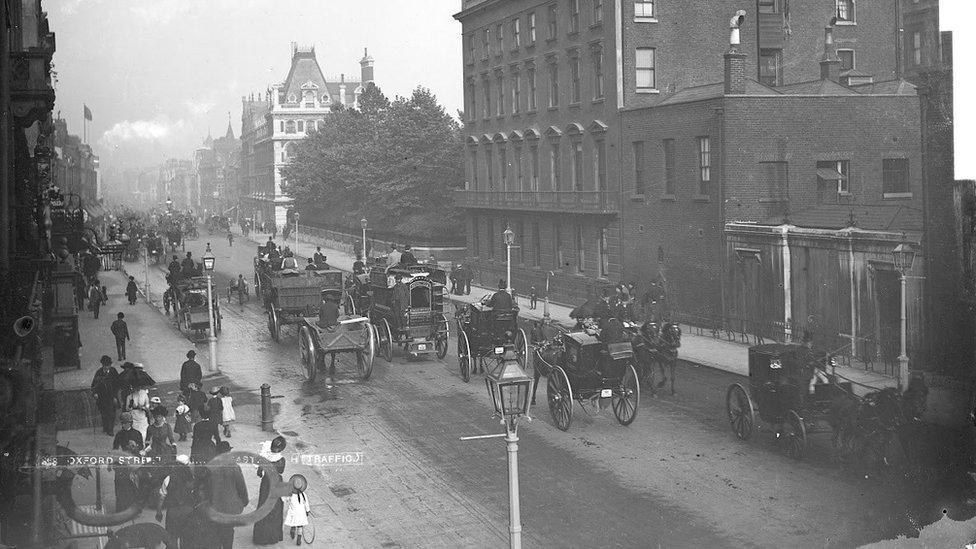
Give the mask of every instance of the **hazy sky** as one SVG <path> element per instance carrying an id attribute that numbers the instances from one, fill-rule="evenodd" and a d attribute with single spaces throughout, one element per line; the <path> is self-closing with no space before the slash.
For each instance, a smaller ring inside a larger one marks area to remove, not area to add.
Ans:
<path id="1" fill-rule="evenodd" d="M 211 127 L 214 137 L 225 134 L 229 110 L 235 134 L 239 136 L 242 95 L 266 90 L 271 84 L 285 80 L 290 63 L 291 42 L 315 46 L 318 60 L 326 77 L 345 73 L 358 81 L 364 47 L 375 60 L 375 79 L 387 96 L 408 95 L 416 85 L 428 86 L 452 115 L 462 104 L 460 24 L 451 16 L 459 10 L 460 2 L 445 0 L 145 0 L 46 0 L 43 4 L 58 42 L 54 60 L 58 76 L 56 110 L 67 119 L 71 133 L 83 134 L 83 103 L 93 111 L 88 137 L 104 165 L 150 165 L 171 157 L 190 158 Z"/>
<path id="2" fill-rule="evenodd" d="M 319 62 L 327 77 L 344 73 L 357 76 L 364 46 L 375 59 L 376 81 L 388 96 L 407 95 L 418 83 L 430 88 L 451 114 L 462 107 L 460 24 L 451 17 L 461 6 L 458 0 L 70 0 L 44 0 L 53 31 L 57 34 L 56 68 L 58 76 L 56 109 L 68 120 L 70 132 L 82 135 L 82 105 L 87 104 L 95 115 L 88 136 L 104 165 L 152 165 L 170 157 L 190 158 L 210 128 L 215 136 L 224 135 L 230 110 L 235 135 L 240 133 L 240 96 L 265 90 L 270 84 L 284 80 L 290 63 L 290 44 L 315 45 Z M 976 66 L 970 61 L 976 49 L 976 34 L 971 31 L 976 15 L 972 0 L 942 0 L 941 27 L 954 32 L 956 104 L 957 178 L 976 178 L 976 155 L 965 153 L 976 135 L 976 106 L 963 90 L 976 90 Z"/>

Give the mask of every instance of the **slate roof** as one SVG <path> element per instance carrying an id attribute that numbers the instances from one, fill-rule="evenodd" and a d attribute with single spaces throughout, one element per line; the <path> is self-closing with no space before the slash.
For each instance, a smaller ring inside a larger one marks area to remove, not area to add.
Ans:
<path id="1" fill-rule="evenodd" d="M 922 213 L 920 209 L 905 205 L 890 204 L 892 205 L 854 205 L 853 210 L 856 228 L 881 231 L 922 231 Z M 851 206 L 835 204 L 833 205 L 822 205 L 794 212 L 789 215 L 790 223 L 799 227 L 832 229 L 843 229 L 849 225 L 851 214 Z M 762 224 L 767 225 L 780 225 L 783 221 L 783 215 L 767 218 Z"/>
<path id="2" fill-rule="evenodd" d="M 712 99 L 724 96 L 724 82 L 717 82 L 719 83 L 707 84 L 685 88 L 677 92 L 658 104 L 660 106 Z M 755 81 L 747 79 L 745 83 L 745 95 L 777 95 L 779 92 Z"/>
<path id="3" fill-rule="evenodd" d="M 856 91 L 830 80 L 823 79 L 813 81 L 796 83 L 777 87 L 777 91 L 786 95 L 829 95 L 833 96 L 840 95 L 859 95 Z"/>
<path id="4" fill-rule="evenodd" d="M 324 90 L 328 90 L 330 96 L 335 95 L 327 85 L 325 78 L 315 56 L 314 48 L 310 50 L 298 50 L 294 53 L 290 69 L 282 87 L 282 91 L 287 99 L 293 94 L 300 102 L 302 95 L 302 86 L 309 82 L 318 87 L 317 95 L 321 95 Z"/>
<path id="5" fill-rule="evenodd" d="M 912 96 L 917 95 L 916 86 L 904 80 L 891 80 L 893 81 L 878 82 L 853 86 L 852 89 L 862 94 L 868 94 L 907 95 Z"/>
<path id="6" fill-rule="evenodd" d="M 745 95 L 812 95 L 835 96 L 869 95 L 878 94 L 916 95 L 915 86 L 903 80 L 883 82 L 859 85 L 848 87 L 833 81 L 824 79 L 797 83 L 771 88 L 748 78 L 745 82 Z M 658 106 L 664 106 L 718 98 L 724 96 L 724 81 L 681 89 L 658 104 Z"/>

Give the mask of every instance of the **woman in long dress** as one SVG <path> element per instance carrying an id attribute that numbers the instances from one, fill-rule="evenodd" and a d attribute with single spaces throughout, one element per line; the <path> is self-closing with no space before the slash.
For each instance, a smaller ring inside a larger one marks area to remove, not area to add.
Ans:
<path id="1" fill-rule="evenodd" d="M 286 440 L 280 436 L 270 442 L 261 454 L 273 464 L 274 469 L 266 474 L 264 468 L 258 469 L 258 475 L 262 478 L 259 493 L 258 506 L 262 505 L 269 496 L 272 485 L 276 485 L 281 482 L 285 466 L 285 458 L 280 454 L 285 450 Z M 283 541 L 284 504 L 281 498 L 275 497 L 276 502 L 274 507 L 269 514 L 254 525 L 252 541 L 258 545 L 269 545 Z"/>
<path id="2" fill-rule="evenodd" d="M 133 429 L 139 431 L 145 441 L 149 425 L 148 411 L 150 403 L 149 401 L 148 388 L 136 388 L 126 396 L 124 403 L 124 410 L 130 412 L 133 420 Z"/>

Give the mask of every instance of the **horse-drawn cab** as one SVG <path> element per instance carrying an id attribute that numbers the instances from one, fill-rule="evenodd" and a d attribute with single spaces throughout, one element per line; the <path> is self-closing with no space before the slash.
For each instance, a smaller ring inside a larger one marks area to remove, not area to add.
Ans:
<path id="1" fill-rule="evenodd" d="M 518 307 L 508 310 L 495 310 L 487 304 L 488 295 L 479 303 L 466 304 L 456 315 L 458 324 L 458 355 L 460 372 L 463 380 L 468 383 L 471 374 L 476 368 L 484 372 L 485 362 L 498 361 L 502 360 L 506 349 L 514 351 L 520 363 L 525 366 L 527 339 L 525 332 L 518 325 Z"/>
<path id="2" fill-rule="evenodd" d="M 588 401 L 599 404 L 601 409 L 608 401 L 620 425 L 629 425 L 636 417 L 639 404 L 640 392 L 631 343 L 624 338 L 619 342 L 605 333 L 590 329 L 585 331 L 565 332 L 542 344 L 536 351 L 535 362 L 537 371 L 544 370 L 548 372 L 547 395 L 551 415 L 557 428 L 567 431 L 571 424 L 573 400 L 577 400 L 582 407 Z"/>
<path id="3" fill-rule="evenodd" d="M 436 281 L 444 278 L 444 273 L 435 267 L 419 265 L 398 265 L 382 269 L 372 269 L 369 276 L 371 297 L 369 315 L 378 335 L 378 349 L 387 361 L 392 361 L 393 345 L 402 345 L 404 350 L 413 356 L 435 352 L 438 358 L 443 358 L 447 351 L 449 330 L 446 318 L 443 313 L 444 284 Z"/>

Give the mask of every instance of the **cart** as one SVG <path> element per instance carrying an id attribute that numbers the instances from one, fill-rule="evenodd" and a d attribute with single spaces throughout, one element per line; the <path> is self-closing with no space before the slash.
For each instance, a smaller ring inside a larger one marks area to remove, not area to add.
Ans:
<path id="1" fill-rule="evenodd" d="M 464 382 L 468 382 L 476 366 L 483 372 L 486 362 L 495 364 L 489 364 L 489 369 L 501 361 L 506 348 L 513 348 L 523 368 L 525 363 L 527 344 L 526 334 L 518 325 L 518 308 L 508 311 L 495 311 L 484 303 L 484 298 L 481 303 L 468 304 L 460 309 L 456 317 L 458 330 L 457 343 L 458 360 L 460 373 Z"/>
<path id="2" fill-rule="evenodd" d="M 608 403 L 620 425 L 630 425 L 637 416 L 640 398 L 640 391 L 631 342 L 619 342 L 605 343 L 588 330 L 558 333 L 553 339 L 545 342 L 537 349 L 534 359 L 547 371 L 547 397 L 550 413 L 556 427 L 564 431 L 568 430 L 572 421 L 574 399 L 582 406 L 586 406 L 587 401 L 602 408 Z"/>
<path id="3" fill-rule="evenodd" d="M 351 299 L 344 290 L 343 272 L 335 270 L 315 271 L 307 270 L 301 271 L 291 268 L 283 268 L 279 270 L 268 271 L 267 276 L 261 276 L 261 293 L 267 313 L 269 331 L 274 342 L 280 340 L 281 326 L 291 324 L 302 324 L 304 318 L 317 315 L 321 300 L 321 291 L 326 290 L 339 290 L 342 294 L 342 302 L 348 315 L 354 311 Z M 292 258 L 284 258 L 283 265 L 287 266 Z"/>
<path id="4" fill-rule="evenodd" d="M 413 356 L 435 353 L 438 358 L 445 358 L 448 349 L 449 327 L 443 311 L 444 284 L 437 281 L 444 279 L 445 273 L 437 268 L 427 265 L 398 266 L 383 269 L 375 268 L 370 271 L 370 298 L 369 318 L 377 330 L 377 349 L 387 362 L 392 362 L 394 346 L 402 346 L 403 350 Z"/>
<path id="5" fill-rule="evenodd" d="M 355 354 L 358 374 L 361 380 L 366 381 L 371 376 L 376 348 L 376 339 L 375 332 L 367 317 L 351 315 L 339 317 L 339 325 L 328 327 L 321 326 L 317 318 L 303 318 L 299 336 L 300 354 L 304 372 L 308 381 L 314 382 L 319 369 L 324 366 L 326 356 L 330 356 L 329 376 L 334 377 L 336 358 L 339 353 Z"/>
<path id="6" fill-rule="evenodd" d="M 204 331 L 210 329 L 210 311 L 207 305 L 207 277 L 193 277 L 179 280 L 176 284 L 176 319 L 180 330 L 188 334 L 193 333 L 199 336 Z M 218 334 L 221 330 L 222 318 L 219 306 L 219 301 L 216 291 L 211 291 L 214 320 L 214 334 Z"/>

